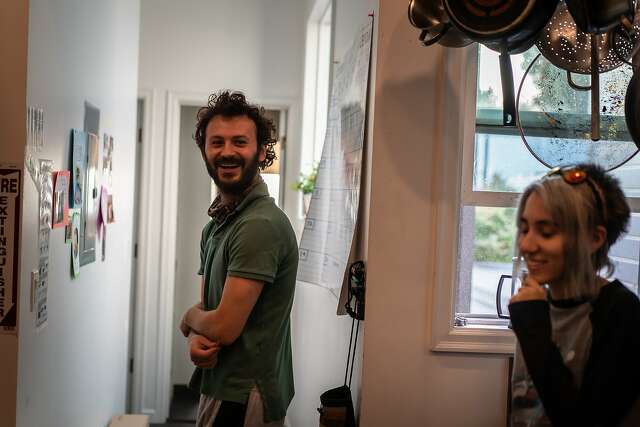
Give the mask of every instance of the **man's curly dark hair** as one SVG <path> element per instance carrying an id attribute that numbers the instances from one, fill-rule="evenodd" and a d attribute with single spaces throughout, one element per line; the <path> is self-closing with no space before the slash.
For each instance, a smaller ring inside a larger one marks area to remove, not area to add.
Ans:
<path id="1" fill-rule="evenodd" d="M 258 149 L 265 146 L 266 156 L 264 161 L 259 162 L 259 167 L 262 170 L 272 165 L 275 159 L 277 158 L 274 147 L 276 143 L 275 132 L 275 128 L 272 120 L 266 117 L 264 107 L 248 103 L 243 92 L 224 90 L 210 95 L 206 106 L 200 108 L 196 114 L 197 121 L 196 130 L 193 137 L 201 151 L 204 153 L 206 130 L 209 123 L 215 116 L 219 115 L 225 117 L 247 116 L 255 123 L 257 134 L 257 139 Z"/>

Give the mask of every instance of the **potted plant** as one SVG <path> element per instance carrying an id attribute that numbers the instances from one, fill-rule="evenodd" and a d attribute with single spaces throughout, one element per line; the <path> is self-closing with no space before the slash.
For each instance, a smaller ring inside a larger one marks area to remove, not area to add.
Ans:
<path id="1" fill-rule="evenodd" d="M 311 197 L 314 190 L 318 171 L 318 166 L 316 163 L 309 174 L 301 173 L 299 179 L 293 185 L 293 189 L 297 190 L 302 192 L 303 198 L 303 202 L 304 214 L 306 215 L 308 210 Z"/>

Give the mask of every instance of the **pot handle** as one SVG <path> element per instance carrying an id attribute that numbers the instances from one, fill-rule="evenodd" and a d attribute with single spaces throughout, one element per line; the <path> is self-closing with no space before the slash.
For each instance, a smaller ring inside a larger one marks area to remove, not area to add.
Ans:
<path id="1" fill-rule="evenodd" d="M 420 33 L 419 39 L 424 46 L 430 46 L 438 42 L 448 31 L 451 26 L 451 23 L 445 23 L 442 27 L 438 33 L 433 36 L 427 38 L 429 31 L 425 29 Z"/>
<path id="2" fill-rule="evenodd" d="M 515 118 L 516 114 L 513 72 L 509 53 L 501 52 L 499 56 L 503 102 L 503 126 L 515 126 L 516 122 Z"/>
<path id="3" fill-rule="evenodd" d="M 600 140 L 600 91 L 599 70 L 597 65 L 595 66 L 592 64 L 599 64 L 599 53 L 598 49 L 599 39 L 599 35 L 595 34 L 591 36 L 591 116 L 591 138 L 594 142 Z"/>
<path id="4" fill-rule="evenodd" d="M 566 72 L 567 76 L 567 81 L 570 87 L 574 89 L 574 90 L 583 91 L 587 91 L 591 90 L 591 86 L 589 85 L 586 86 L 580 85 L 574 82 L 572 78 L 572 74 L 571 72 L 567 70 Z"/>
<path id="5" fill-rule="evenodd" d="M 501 297 L 502 289 L 504 282 L 505 279 L 510 279 L 513 277 L 510 275 L 506 275 L 504 274 L 500 276 L 500 277 L 496 293 L 496 305 L 498 318 L 507 319 L 511 318 L 510 317 L 509 315 L 504 314 L 503 310 L 502 312 Z"/>

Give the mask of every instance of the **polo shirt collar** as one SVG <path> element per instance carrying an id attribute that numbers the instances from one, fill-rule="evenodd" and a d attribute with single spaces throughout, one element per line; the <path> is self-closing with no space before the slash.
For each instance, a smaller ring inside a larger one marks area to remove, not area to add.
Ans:
<path id="1" fill-rule="evenodd" d="M 254 181 L 239 201 L 224 205 L 222 204 L 220 195 L 217 196 L 211 205 L 208 210 L 208 215 L 215 221 L 219 223 L 223 222 L 233 213 L 238 213 L 253 201 L 258 198 L 269 196 L 267 185 L 258 173 Z"/>

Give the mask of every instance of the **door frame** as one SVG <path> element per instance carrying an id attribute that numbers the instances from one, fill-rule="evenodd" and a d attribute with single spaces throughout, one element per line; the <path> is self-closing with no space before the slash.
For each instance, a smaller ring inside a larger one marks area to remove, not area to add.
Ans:
<path id="1" fill-rule="evenodd" d="M 157 90 L 139 90 L 139 97 L 145 104 L 143 115 L 143 134 L 141 151 L 141 164 L 139 206 L 138 251 L 136 281 L 135 321 L 132 408 L 134 412 L 150 415 L 152 423 L 164 423 L 169 415 L 171 392 L 172 331 L 176 264 L 176 243 L 178 200 L 178 185 L 181 106 L 201 106 L 206 104 L 209 93 L 167 91 L 164 104 L 160 98 Z M 251 97 L 251 101 L 270 109 L 278 109 L 284 112 L 287 122 L 284 129 L 291 130 L 292 111 L 298 112 L 296 102 L 293 98 L 257 98 Z M 162 131 L 161 116 L 164 120 L 164 135 L 157 135 Z"/>

